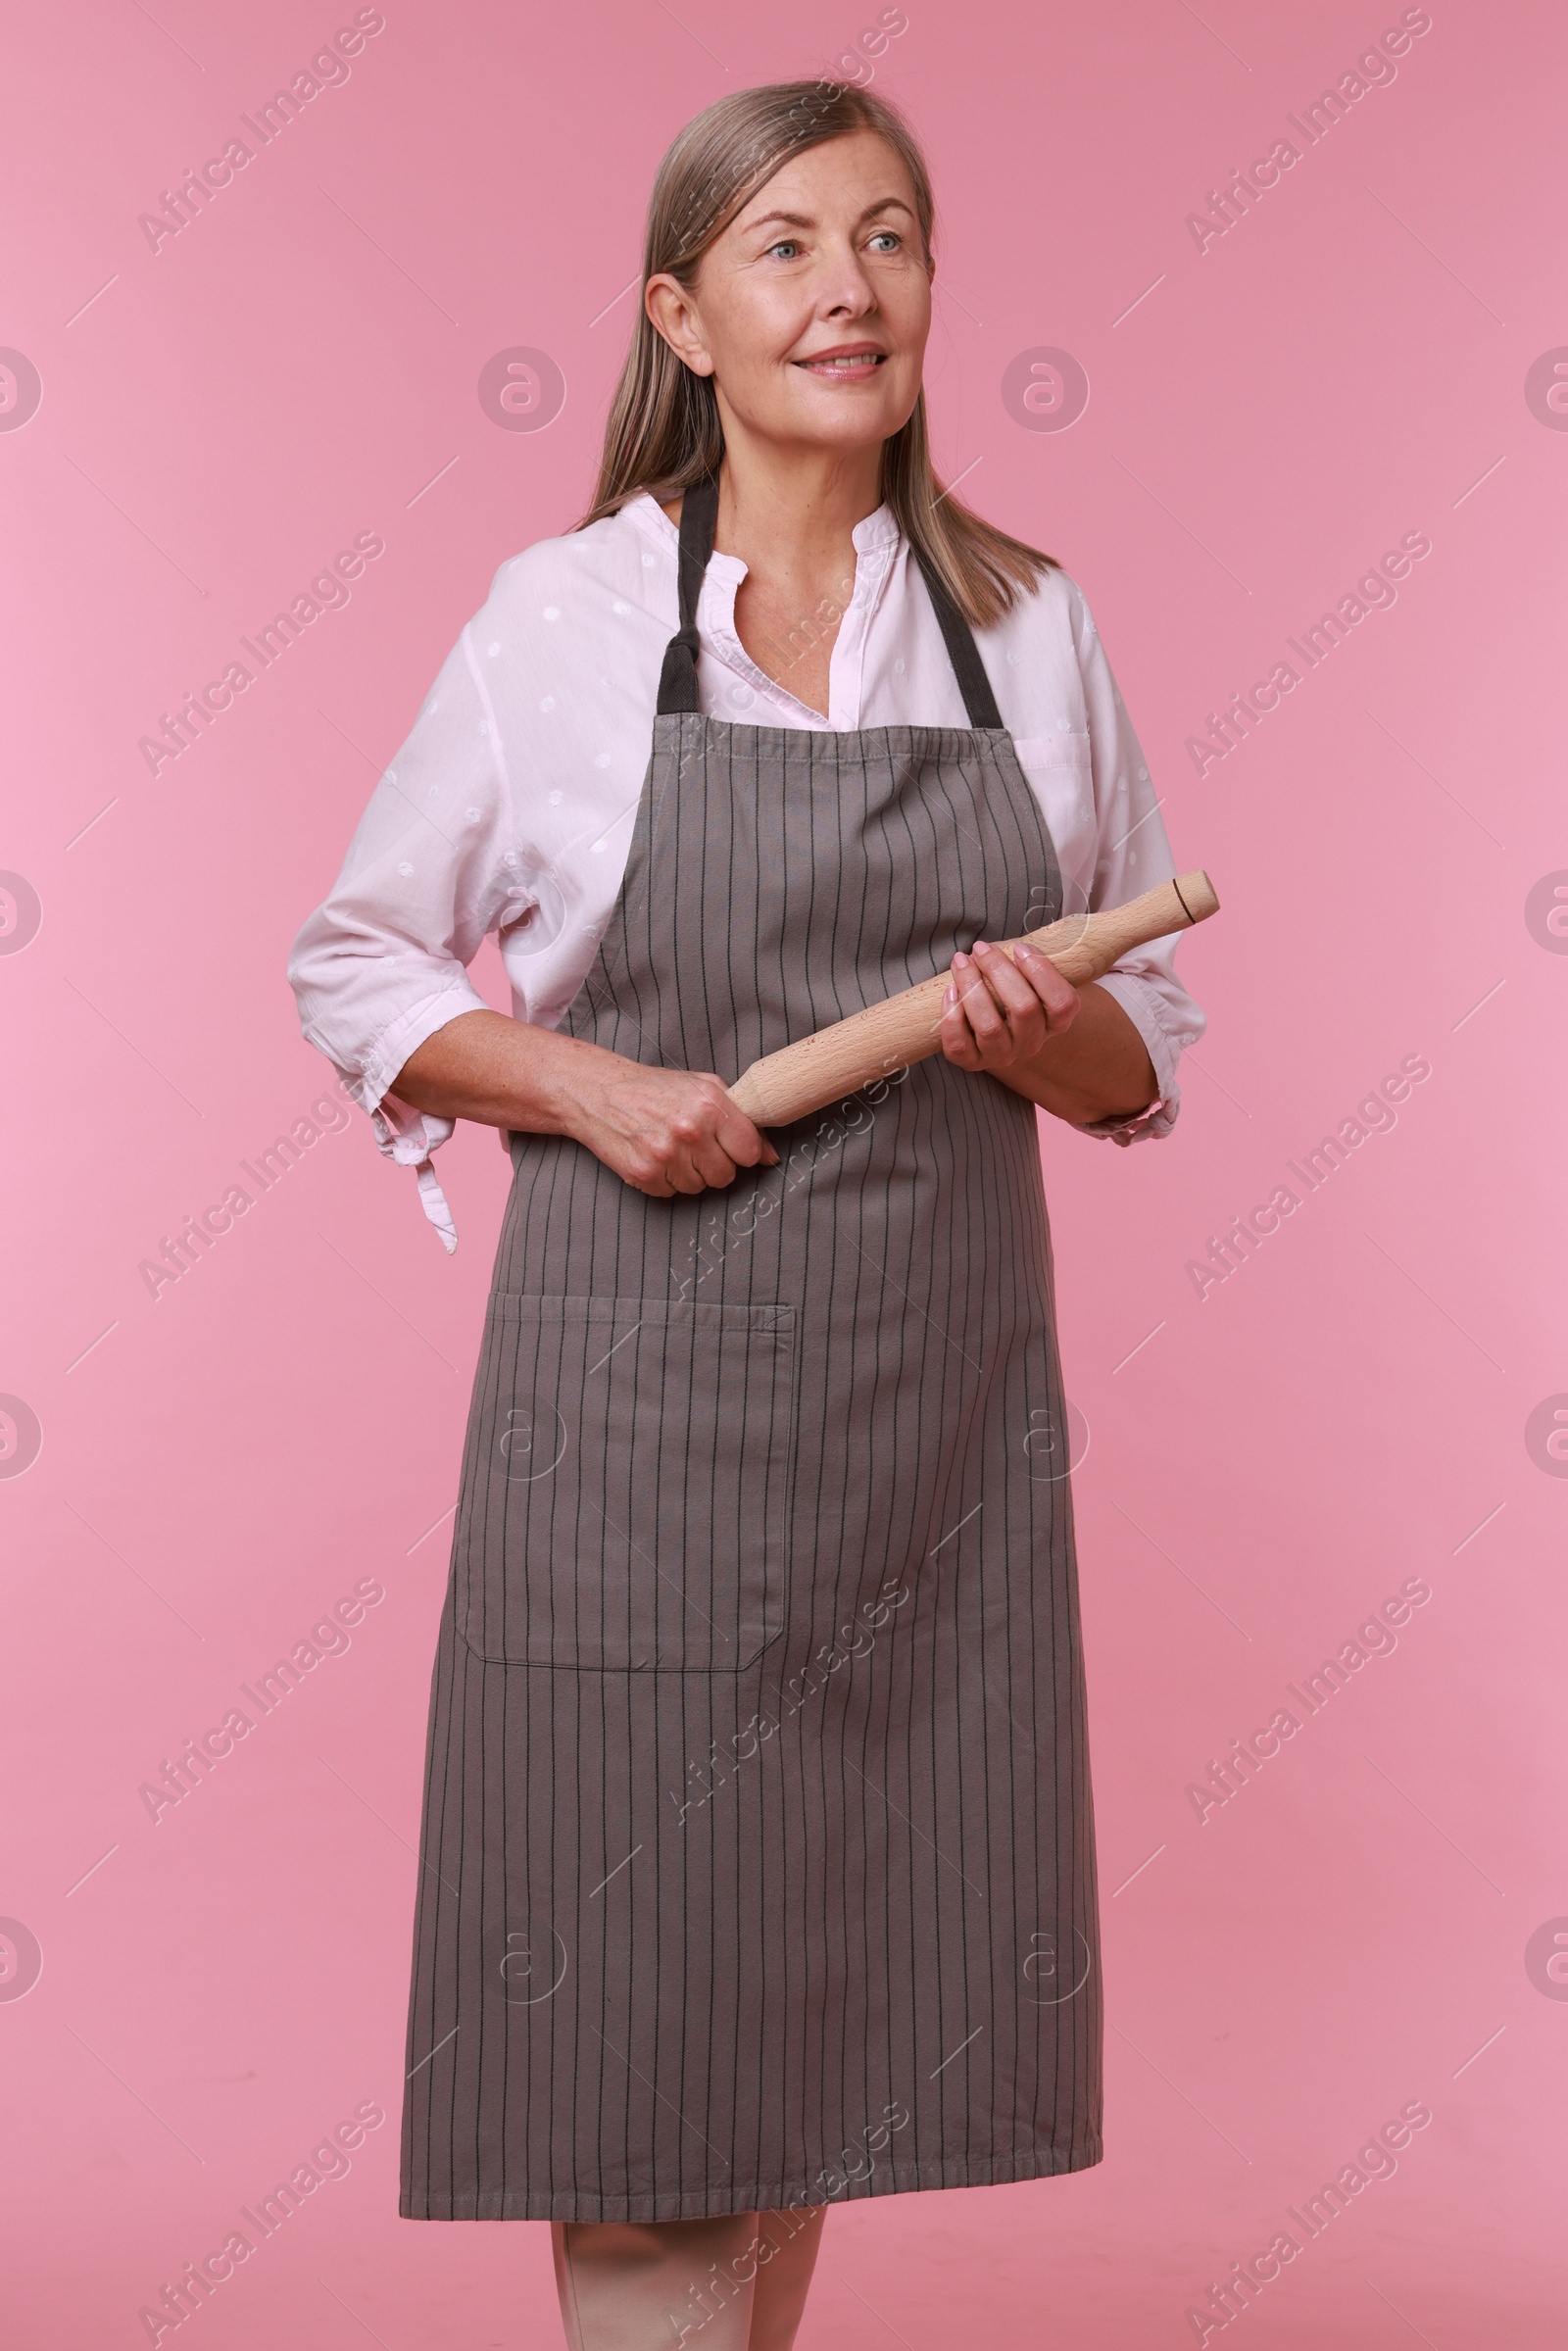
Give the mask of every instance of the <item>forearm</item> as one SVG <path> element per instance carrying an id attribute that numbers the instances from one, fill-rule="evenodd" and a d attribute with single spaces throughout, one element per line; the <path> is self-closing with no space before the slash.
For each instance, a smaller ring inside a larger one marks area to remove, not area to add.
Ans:
<path id="1" fill-rule="evenodd" d="M 403 1065 L 389 1091 L 411 1107 L 450 1118 L 464 1118 L 514 1131 L 547 1134 L 567 1134 L 566 1106 L 572 1098 L 574 1071 L 580 1078 L 584 1056 L 614 1059 L 600 1048 L 488 1009 L 460 1013 L 422 1043 Z"/>
<path id="2" fill-rule="evenodd" d="M 1085 1125 L 1105 1117 L 1133 1115 L 1149 1106 L 1157 1093 L 1157 1077 L 1143 1038 L 1119 1002 L 1094 982 L 1079 990 L 1081 1003 L 1079 1013 L 1064 1032 L 1052 1036 L 1034 1055 L 993 1072 L 1001 1081 L 1068 1124 Z"/>
<path id="3" fill-rule="evenodd" d="M 390 1092 L 413 1107 L 450 1118 L 466 1118 L 512 1131 L 568 1137 L 584 1145 L 628 1184 L 658 1199 L 729 1184 L 740 1166 L 778 1163 L 772 1145 L 735 1105 L 717 1074 L 647 1066 L 585 1040 L 571 1038 L 485 1009 L 461 1014 L 425 1041 L 401 1068 Z"/>

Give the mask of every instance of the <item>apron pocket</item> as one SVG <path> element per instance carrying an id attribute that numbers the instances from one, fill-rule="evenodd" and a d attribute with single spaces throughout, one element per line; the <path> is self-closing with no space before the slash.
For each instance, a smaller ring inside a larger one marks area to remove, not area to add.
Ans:
<path id="1" fill-rule="evenodd" d="M 495 1295 L 489 1299 L 474 1418 L 466 1454 L 454 1552 L 458 1629 L 472 1651 L 493 1662 L 583 1669 L 739 1672 L 783 1626 L 796 1371 L 794 1307 L 786 1304 L 722 1305 L 658 1298 Z"/>

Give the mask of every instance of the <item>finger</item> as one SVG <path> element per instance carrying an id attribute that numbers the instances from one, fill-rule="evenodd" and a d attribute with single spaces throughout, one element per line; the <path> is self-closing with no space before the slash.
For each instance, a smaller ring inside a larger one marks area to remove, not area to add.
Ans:
<path id="1" fill-rule="evenodd" d="M 987 976 L 971 956 L 960 952 L 954 957 L 952 972 L 958 995 L 958 1007 L 981 1051 L 999 1041 L 1006 1034 L 1003 1011 L 988 983 Z"/>
<path id="2" fill-rule="evenodd" d="M 706 1188 L 710 1184 L 732 1181 L 735 1162 L 713 1137 L 718 1115 L 716 1102 L 706 1091 L 684 1094 L 678 1108 L 665 1120 L 659 1152 L 665 1171 L 677 1190 L 688 1193 Z"/>
<path id="3" fill-rule="evenodd" d="M 677 1121 L 660 1148 L 661 1170 L 674 1192 L 689 1194 L 733 1181 L 735 1162 L 693 1122 Z"/>
<path id="4" fill-rule="evenodd" d="M 737 1173 L 737 1165 L 732 1156 L 715 1142 L 706 1139 L 689 1150 L 689 1162 L 698 1179 L 697 1189 L 726 1187 L 733 1182 Z"/>
<path id="5" fill-rule="evenodd" d="M 1028 1059 L 1040 1053 L 1051 1035 L 1047 1010 L 1027 980 L 1013 968 L 1011 961 L 1003 950 L 976 942 L 976 958 L 1002 1007 L 1004 1026 L 1003 1035 L 988 1055 L 987 1066 L 1000 1071 L 1020 1059 Z"/>
<path id="6" fill-rule="evenodd" d="M 973 1068 L 978 1067 L 978 1053 L 959 1002 L 957 989 L 950 979 L 944 998 L 943 1011 L 938 1026 L 939 1043 L 944 1055 L 960 1067 Z"/>
<path id="7" fill-rule="evenodd" d="M 671 1195 L 693 1195 L 709 1188 L 710 1177 L 698 1163 L 697 1147 L 685 1139 L 670 1142 L 664 1153 L 662 1172 Z"/>
<path id="8" fill-rule="evenodd" d="M 734 1103 L 721 1078 L 713 1073 L 701 1073 L 715 1089 L 713 1138 L 738 1166 L 773 1165 L 778 1163 L 778 1153 L 765 1134 Z"/>
<path id="9" fill-rule="evenodd" d="M 1015 1035 L 1024 1027 L 1043 1036 L 1044 1026 L 1043 1012 L 1044 1001 L 1032 980 L 1017 968 L 1012 960 L 1001 948 L 984 941 L 976 941 L 973 952 L 974 958 L 992 993 L 1001 1005 Z"/>
<path id="10" fill-rule="evenodd" d="M 975 1042 L 956 999 L 955 1004 L 945 1014 L 939 1026 L 939 1040 L 942 1052 L 948 1059 L 964 1068 L 973 1069 L 980 1067 L 979 1056 Z"/>
<path id="11" fill-rule="evenodd" d="M 1044 952 L 1022 941 L 1015 952 L 1015 968 L 1022 974 L 1046 1007 L 1054 1029 L 1063 1027 L 1075 1016 L 1081 1004 L 1080 993 Z"/>
<path id="12" fill-rule="evenodd" d="M 729 1101 L 726 1094 L 723 1112 L 714 1126 L 714 1140 L 739 1166 L 773 1165 L 778 1163 L 778 1152 L 766 1135 Z"/>

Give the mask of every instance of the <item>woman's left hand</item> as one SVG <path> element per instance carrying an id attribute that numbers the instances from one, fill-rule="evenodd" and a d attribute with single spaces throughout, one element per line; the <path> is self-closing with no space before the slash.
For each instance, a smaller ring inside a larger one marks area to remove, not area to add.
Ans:
<path id="1" fill-rule="evenodd" d="M 1042 951 L 1020 943 L 1013 958 L 989 942 L 976 941 L 971 954 L 954 955 L 940 1029 L 942 1051 L 948 1059 L 967 1070 L 1005 1075 L 1037 1055 L 1051 1039 L 1064 1034 L 1078 1016 L 1082 1003 L 1079 991 Z"/>

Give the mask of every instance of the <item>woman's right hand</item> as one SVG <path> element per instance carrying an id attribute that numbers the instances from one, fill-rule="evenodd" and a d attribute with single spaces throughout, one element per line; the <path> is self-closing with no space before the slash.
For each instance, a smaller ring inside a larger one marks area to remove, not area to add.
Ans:
<path id="1" fill-rule="evenodd" d="M 740 1167 L 778 1164 L 778 1154 L 764 1134 L 734 1104 L 718 1075 L 647 1066 L 592 1048 L 594 1057 L 573 1073 L 573 1097 L 564 1128 L 632 1187 L 660 1200 L 729 1185 Z"/>
<path id="2" fill-rule="evenodd" d="M 465 1117 L 514 1131 L 567 1135 L 583 1144 L 629 1185 L 658 1199 L 727 1186 L 741 1167 L 778 1164 L 778 1154 L 764 1134 L 735 1105 L 717 1074 L 647 1066 L 609 1050 L 486 1009 L 461 1013 L 425 1040 L 402 1066 L 389 1091 L 413 1107 L 452 1119 Z"/>

